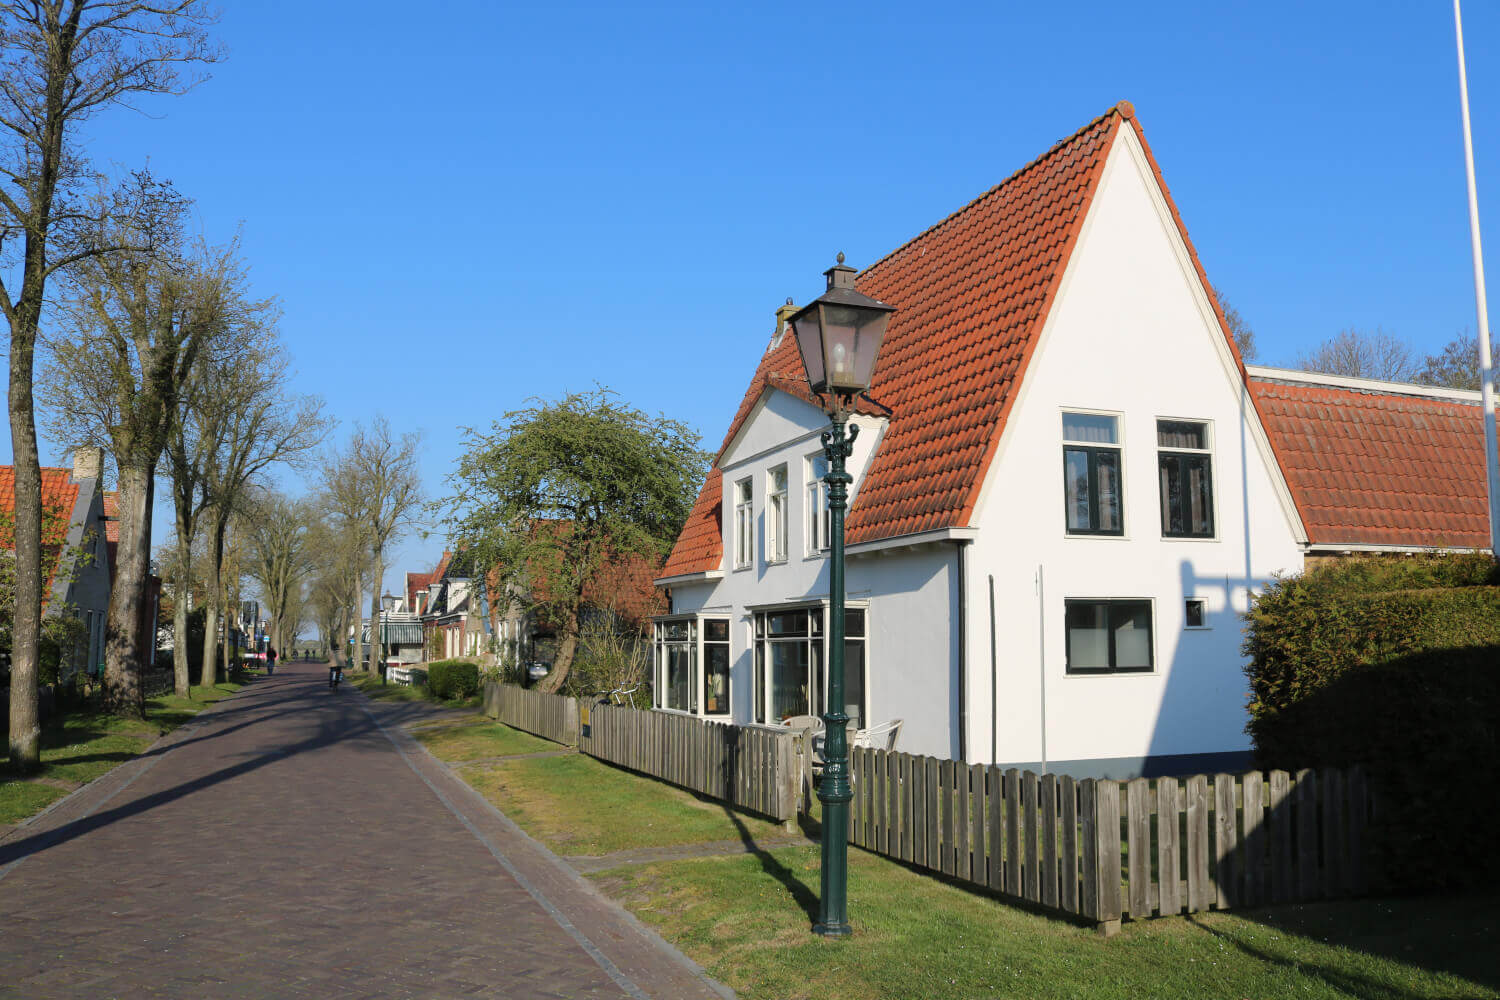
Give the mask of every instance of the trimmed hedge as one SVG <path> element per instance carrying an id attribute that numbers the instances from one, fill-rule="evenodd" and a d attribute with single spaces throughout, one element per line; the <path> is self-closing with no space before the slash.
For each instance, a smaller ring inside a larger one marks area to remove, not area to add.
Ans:
<path id="1" fill-rule="evenodd" d="M 427 667 L 427 686 L 434 695 L 444 699 L 459 700 L 478 695 L 480 682 L 478 665 L 474 662 L 454 659 L 429 663 Z"/>
<path id="2" fill-rule="evenodd" d="M 1500 878 L 1500 857 L 1488 851 L 1490 818 L 1475 797 L 1500 746 L 1494 721 L 1500 714 L 1500 573 L 1488 555 L 1347 560 L 1275 582 L 1249 611 L 1245 647 L 1251 691 L 1249 732 L 1261 767 L 1289 769 L 1360 764 L 1368 769 L 1382 805 L 1373 845 L 1380 868 L 1396 886 L 1416 888 Z"/>

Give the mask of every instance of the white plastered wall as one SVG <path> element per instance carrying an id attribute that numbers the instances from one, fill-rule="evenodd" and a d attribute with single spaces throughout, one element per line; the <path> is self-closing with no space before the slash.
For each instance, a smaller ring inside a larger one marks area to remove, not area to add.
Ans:
<path id="1" fill-rule="evenodd" d="M 970 760 L 1027 763 L 1233 752 L 1248 749 L 1240 615 L 1247 607 L 1247 589 L 1261 587 L 1275 572 L 1301 569 L 1300 526 L 1206 296 L 1133 130 L 1125 126 L 1112 152 L 976 508 L 977 539 L 970 567 Z M 1125 531 L 1123 537 L 1068 537 L 1064 529 L 1061 415 L 1066 408 L 1118 413 L 1121 434 Z M 1155 668 L 1150 674 L 1067 675 L 1063 601 L 1068 598 L 1145 598 L 1152 601 Z M 1156 418 L 1184 418 L 1211 423 L 1216 536 L 1212 541 L 1162 538 L 1157 480 Z M 1192 631 L 1184 627 L 1184 599 L 1206 600 L 1209 628 Z M 990 576 L 994 587 L 995 688 L 991 686 Z"/>

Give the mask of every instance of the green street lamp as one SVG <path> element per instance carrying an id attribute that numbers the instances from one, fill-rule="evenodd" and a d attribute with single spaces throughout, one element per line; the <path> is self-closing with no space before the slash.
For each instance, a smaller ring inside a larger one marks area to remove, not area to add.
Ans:
<path id="1" fill-rule="evenodd" d="M 834 267 L 825 272 L 827 291 L 789 319 L 812 391 L 826 400 L 824 407 L 832 419 L 832 428 L 821 435 L 830 470 L 826 477 L 830 518 L 830 605 L 827 701 L 825 708 L 825 763 L 818 795 L 822 805 L 820 910 L 815 932 L 828 937 L 846 936 L 852 931 L 847 916 L 847 856 L 848 812 L 852 794 L 849 778 L 847 723 L 844 701 L 845 635 L 844 527 L 848 488 L 853 479 L 844 469 L 859 428 L 847 422 L 856 397 L 867 390 L 890 314 L 895 309 L 854 290 L 855 269 L 846 266 L 841 252 Z"/>

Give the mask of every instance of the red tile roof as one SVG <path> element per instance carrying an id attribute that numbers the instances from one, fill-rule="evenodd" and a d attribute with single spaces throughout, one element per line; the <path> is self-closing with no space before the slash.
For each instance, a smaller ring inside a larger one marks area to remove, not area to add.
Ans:
<path id="1" fill-rule="evenodd" d="M 848 516 L 846 538 L 850 544 L 967 525 L 1038 337 L 1062 277 L 1113 142 L 1126 121 L 1134 128 L 1160 183 L 1160 174 L 1130 104 L 1123 102 L 996 187 L 862 272 L 855 282 L 859 290 L 896 307 L 872 381 L 871 395 L 893 410 L 885 434 Z M 710 473 L 661 575 L 667 577 L 718 569 L 722 558 L 721 479 L 717 468 Z M 724 440 L 727 448 L 767 386 L 810 399 L 794 339 L 788 336 L 765 354 Z M 1196 255 L 1163 183 L 1163 193 L 1197 266 Z"/>
<path id="2" fill-rule="evenodd" d="M 1252 376 L 1248 383 L 1310 539 L 1314 545 L 1374 545 L 1485 548 L 1489 545 L 1482 411 L 1477 404 L 1408 395 L 1279 382 Z"/>
<path id="3" fill-rule="evenodd" d="M 406 595 L 406 606 L 408 611 L 414 611 L 416 606 L 416 592 L 426 589 L 435 580 L 435 575 L 431 573 L 419 573 L 407 572 L 405 589 Z"/>
<path id="4" fill-rule="evenodd" d="M 51 591 L 52 581 L 57 569 L 57 557 L 65 541 L 79 494 L 79 486 L 71 479 L 71 471 L 67 469 L 42 467 L 41 472 L 41 496 L 44 513 L 42 532 L 42 541 L 48 576 L 47 583 L 43 591 L 43 607 Z M 14 550 L 15 475 L 13 466 L 0 466 L 0 549 Z"/>

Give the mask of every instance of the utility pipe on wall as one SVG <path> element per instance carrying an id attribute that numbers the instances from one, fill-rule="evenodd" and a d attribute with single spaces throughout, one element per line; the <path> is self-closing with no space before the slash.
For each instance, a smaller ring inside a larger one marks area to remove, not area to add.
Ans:
<path id="1" fill-rule="evenodd" d="M 1040 718 L 1040 765 L 1042 774 L 1047 774 L 1047 714 L 1045 642 L 1045 598 L 1043 566 L 1039 564 L 1036 573 L 1036 589 L 1038 600 L 1039 628 Z"/>

